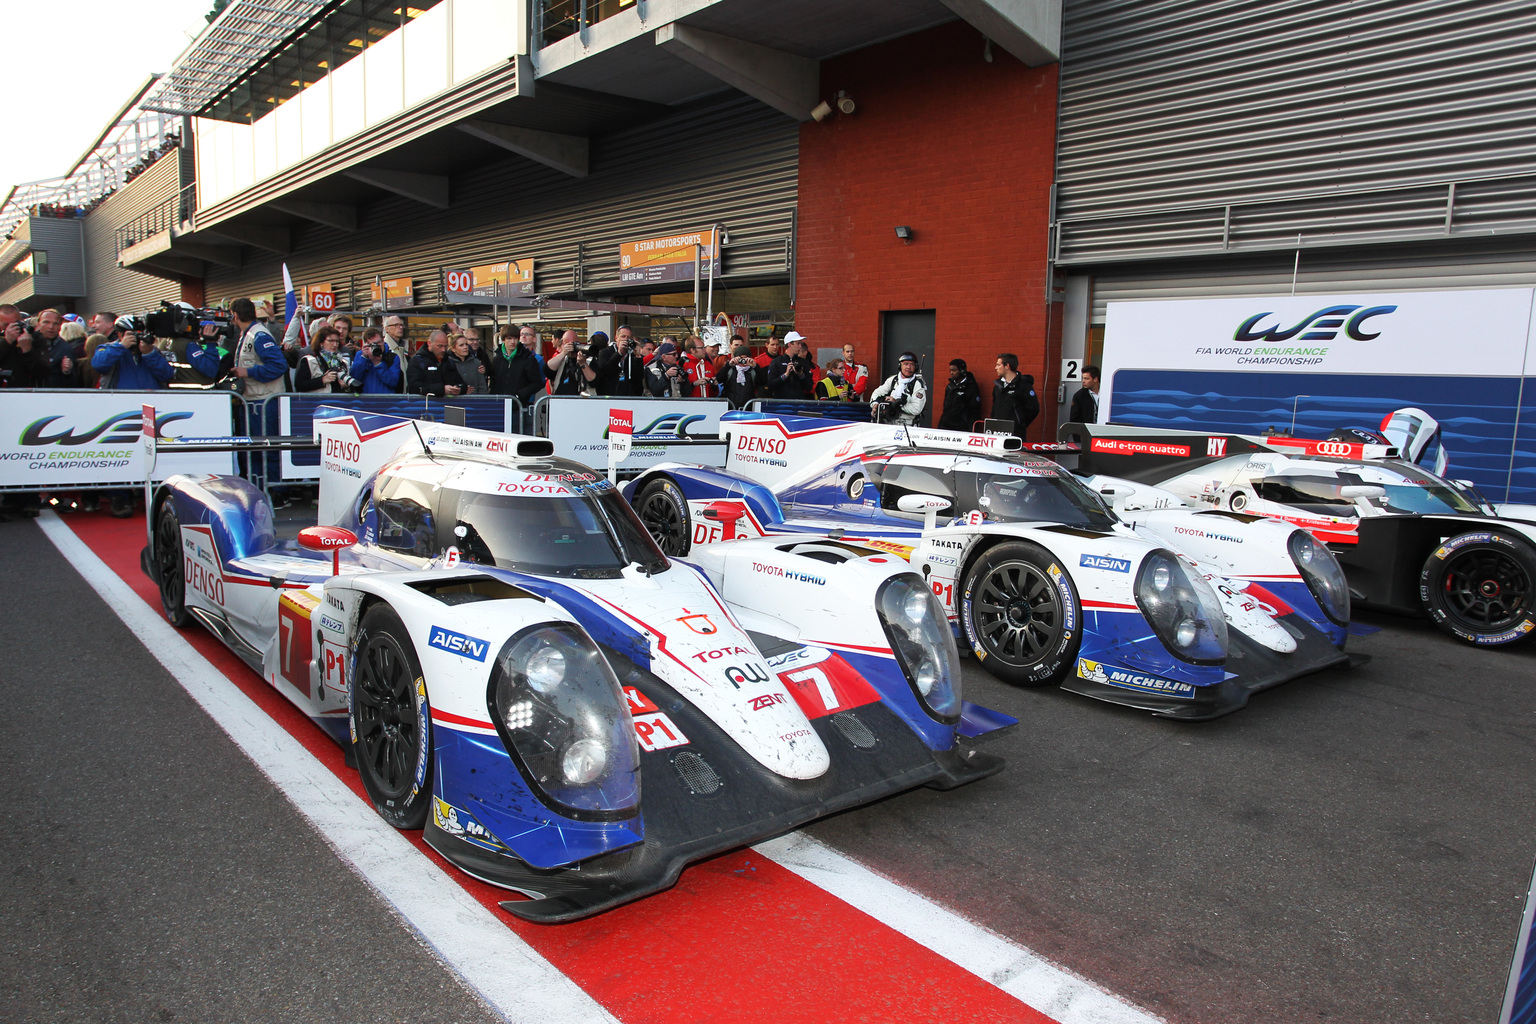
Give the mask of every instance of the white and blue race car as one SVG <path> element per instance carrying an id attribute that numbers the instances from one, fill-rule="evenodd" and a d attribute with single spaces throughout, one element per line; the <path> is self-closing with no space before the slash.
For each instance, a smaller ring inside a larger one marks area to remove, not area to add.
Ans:
<path id="1" fill-rule="evenodd" d="M 1072 691 L 1182 719 L 1207 719 L 1238 709 L 1258 690 L 1350 661 L 1344 651 L 1350 600 L 1339 565 L 1325 545 L 1290 524 L 1229 512 L 1149 507 L 1121 516 L 1056 462 L 1023 447 L 1016 438 L 756 413 L 733 413 L 721 422 L 732 438 L 725 469 L 675 463 L 658 465 L 628 484 L 626 492 L 663 551 L 707 563 L 758 537 L 788 538 L 829 533 L 844 547 L 899 553 L 919 572 L 982 665 L 1005 682 L 1024 685 L 1058 684 Z"/>
<path id="2" fill-rule="evenodd" d="M 662 553 L 613 485 L 585 466 L 552 457 L 548 440 L 323 408 L 314 428 L 322 456 L 319 524 L 280 541 L 267 497 L 249 482 L 234 476 L 172 476 L 153 492 L 145 562 L 171 623 L 200 622 L 347 750 L 378 813 L 400 829 L 425 829 L 425 841 L 468 874 L 532 897 L 503 906 L 536 922 L 572 920 L 670 886 L 686 863 L 915 786 L 950 788 L 998 771 L 1002 762 L 971 747 L 961 735 L 958 656 L 941 607 L 924 581 L 900 558 L 815 539 L 761 539 L 689 566 Z"/>

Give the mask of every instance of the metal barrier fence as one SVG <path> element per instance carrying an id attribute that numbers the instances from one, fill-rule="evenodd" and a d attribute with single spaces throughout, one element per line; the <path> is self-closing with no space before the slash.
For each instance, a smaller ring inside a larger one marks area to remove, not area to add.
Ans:
<path id="1" fill-rule="evenodd" d="M 103 490 L 143 486 L 140 444 L 143 404 L 156 407 L 157 432 L 172 428 L 176 436 L 220 437 L 244 433 L 254 414 L 241 395 L 227 391 L 52 389 L 6 389 L 0 396 L 0 492 Z M 234 464 L 231 456 L 190 453 L 169 455 L 156 464 L 156 480 L 178 473 L 230 472 Z"/>
<path id="2" fill-rule="evenodd" d="M 745 406 L 744 411 L 759 412 L 775 415 L 790 415 L 820 417 L 856 422 L 871 422 L 872 405 L 862 402 L 788 400 L 765 398 L 753 400 Z"/>

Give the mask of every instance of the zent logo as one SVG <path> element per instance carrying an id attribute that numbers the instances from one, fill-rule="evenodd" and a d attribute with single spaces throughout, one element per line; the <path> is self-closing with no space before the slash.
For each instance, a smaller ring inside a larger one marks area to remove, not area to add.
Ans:
<path id="1" fill-rule="evenodd" d="M 762 710 L 770 707 L 776 704 L 782 704 L 787 702 L 784 694 L 780 693 L 771 693 L 750 698 L 750 705 L 752 710 Z"/>
<path id="2" fill-rule="evenodd" d="M 1241 322 L 1232 339 L 1239 342 L 1282 342 L 1298 338 L 1302 341 L 1334 341 L 1341 327 L 1349 340 L 1368 341 L 1378 338 L 1381 332 L 1366 333 L 1361 329 L 1366 320 L 1394 312 L 1398 307 L 1394 305 L 1363 308 L 1358 306 L 1334 306 L 1317 311 L 1288 329 L 1281 330 L 1278 325 L 1267 329 L 1257 328 L 1258 322 L 1274 313 L 1265 311 Z"/>
<path id="3" fill-rule="evenodd" d="M 1218 457 L 1225 456 L 1226 452 L 1227 442 L 1227 438 L 1209 437 L 1207 443 L 1207 456 Z"/>
<path id="4" fill-rule="evenodd" d="M 1126 559 L 1086 554 L 1080 556 L 1080 566 L 1123 573 L 1129 573 L 1131 566 L 1130 560 Z"/>
<path id="5" fill-rule="evenodd" d="M 480 639 L 449 631 L 441 627 L 433 626 L 430 631 L 429 645 L 478 662 L 484 662 L 488 652 L 488 642 Z"/>

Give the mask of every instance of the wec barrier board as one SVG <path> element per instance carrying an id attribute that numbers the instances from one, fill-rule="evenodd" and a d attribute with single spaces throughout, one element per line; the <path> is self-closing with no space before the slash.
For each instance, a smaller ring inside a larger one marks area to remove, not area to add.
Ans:
<path id="1" fill-rule="evenodd" d="M 1101 400 L 1104 422 L 1254 435 L 1269 427 L 1294 430 L 1298 436 L 1321 438 L 1338 426 L 1378 427 L 1393 410 L 1414 405 L 1438 419 L 1450 461 L 1449 476 L 1470 478 L 1494 501 L 1536 502 L 1536 388 L 1526 387 L 1526 376 L 1536 372 L 1531 333 L 1533 288 L 1110 302 L 1107 306 Z"/>
<path id="2" fill-rule="evenodd" d="M 646 444 L 702 435 L 711 437 L 720 433 L 721 416 L 731 408 L 727 400 L 632 398 L 599 398 L 575 396 L 559 396 L 542 399 L 540 405 L 547 416 L 545 434 L 554 445 L 554 454 L 593 466 L 607 466 L 610 416 L 615 410 L 632 412 L 632 446 L 626 458 L 615 469 L 624 470 L 640 469 L 665 461 L 685 461 L 719 467 L 725 465 L 725 446 L 690 448 L 685 456 L 664 445 Z"/>
<path id="3" fill-rule="evenodd" d="M 10 390 L 0 400 L 0 491 L 29 491 L 143 483 L 143 462 L 140 447 L 142 404 L 154 405 L 158 438 L 227 437 L 233 433 L 235 397 L 228 392 L 175 390 L 117 391 L 63 389 L 59 390 Z M 167 453 L 159 455 L 151 479 L 159 481 L 175 474 L 233 473 L 232 453 Z"/>

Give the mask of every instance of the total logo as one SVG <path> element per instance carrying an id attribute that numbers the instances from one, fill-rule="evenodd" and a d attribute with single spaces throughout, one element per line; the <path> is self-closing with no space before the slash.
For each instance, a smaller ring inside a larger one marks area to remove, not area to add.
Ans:
<path id="1" fill-rule="evenodd" d="M 1079 658 L 1076 674 L 1081 678 L 1093 682 L 1179 697 L 1194 697 L 1196 688 L 1190 684 L 1146 675 L 1083 658 Z"/>
<path id="2" fill-rule="evenodd" d="M 656 439 L 688 436 L 688 427 L 706 418 L 703 414 L 666 413 L 658 417 L 645 426 L 634 429 L 632 433 L 635 442 L 650 438 Z M 610 430 L 605 428 L 602 435 L 605 440 L 610 436 Z"/>
<path id="3" fill-rule="evenodd" d="M 1334 341 L 1341 328 L 1349 339 L 1357 341 L 1369 341 L 1378 338 L 1381 332 L 1366 333 L 1363 326 L 1367 320 L 1395 312 L 1398 307 L 1394 305 L 1370 307 L 1350 306 L 1332 306 L 1317 311 L 1289 328 L 1281 329 L 1278 324 L 1267 329 L 1259 325 L 1264 318 L 1274 316 L 1273 312 L 1263 312 L 1245 319 L 1234 333 L 1233 340 L 1240 342 L 1280 342 L 1296 339 L 1303 341 Z"/>

